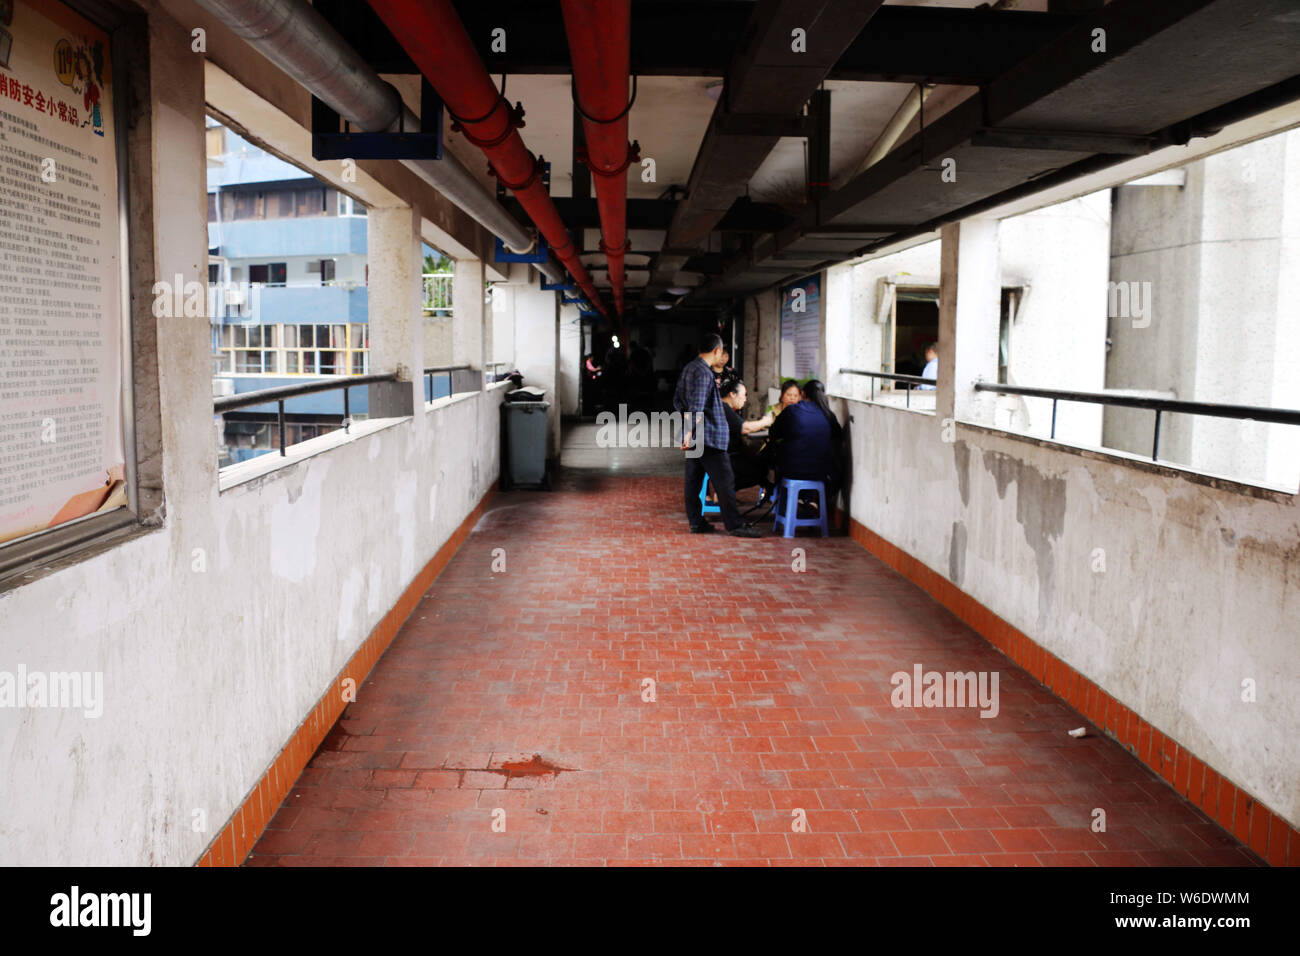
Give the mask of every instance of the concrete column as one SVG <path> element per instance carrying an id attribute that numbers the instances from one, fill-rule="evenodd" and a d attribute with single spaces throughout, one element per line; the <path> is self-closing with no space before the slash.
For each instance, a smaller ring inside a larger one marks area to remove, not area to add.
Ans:
<path id="1" fill-rule="evenodd" d="M 559 312 L 558 335 L 558 377 L 561 400 L 561 413 L 565 415 L 577 415 L 579 411 L 579 386 L 582 362 L 582 349 L 580 317 L 577 307 L 572 305 L 561 305 Z"/>
<path id="2" fill-rule="evenodd" d="M 510 371 L 516 363 L 515 334 L 515 285 L 499 283 L 494 286 L 493 298 L 490 308 L 489 326 L 491 330 L 491 346 L 488 360 L 507 363 L 503 371 Z"/>
<path id="3" fill-rule="evenodd" d="M 936 409 L 938 417 L 992 425 L 997 397 L 995 393 L 977 392 L 972 388 L 976 381 L 997 381 L 1000 308 L 1000 279 L 998 249 L 998 221 L 989 219 L 972 219 L 944 226 L 941 231 L 941 254 L 938 391 Z"/>
<path id="4" fill-rule="evenodd" d="M 413 414 L 413 410 L 423 404 L 422 377 L 424 349 L 421 293 L 422 269 L 420 218 L 416 210 L 409 207 L 373 207 L 368 214 L 368 230 L 370 357 L 372 373 L 396 372 L 400 381 L 396 384 L 370 387 L 370 417 L 393 417 Z"/>
<path id="5" fill-rule="evenodd" d="M 476 259 L 457 259 L 455 265 L 452 335 L 452 364 L 468 364 L 475 369 L 483 369 L 486 358 L 485 347 L 487 340 L 485 333 L 485 319 L 486 313 L 484 300 L 485 278 L 483 261 Z"/>
<path id="6" fill-rule="evenodd" d="M 746 385 L 748 396 L 744 417 L 749 418 L 761 417 L 766 404 L 764 395 L 760 394 L 758 387 L 759 363 L 759 323 L 758 310 L 754 297 L 746 297 L 742 304 L 744 319 L 744 373 L 742 377 Z"/>
<path id="7" fill-rule="evenodd" d="M 548 412 L 551 435 L 548 457 L 559 455 L 559 419 L 561 398 L 558 391 L 557 360 L 557 299 L 555 293 L 544 291 L 535 285 L 515 287 L 515 316 L 516 364 L 524 378 L 524 384 L 546 390 L 546 399 L 551 406 Z"/>
<path id="8" fill-rule="evenodd" d="M 757 354 L 755 388 L 763 408 L 768 404 L 768 389 L 780 387 L 780 313 L 781 295 L 779 290 L 774 289 L 757 294 L 759 328 Z"/>

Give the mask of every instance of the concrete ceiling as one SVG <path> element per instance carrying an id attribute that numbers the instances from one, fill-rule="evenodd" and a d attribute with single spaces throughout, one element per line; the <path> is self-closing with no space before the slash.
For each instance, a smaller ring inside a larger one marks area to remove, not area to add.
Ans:
<path id="1" fill-rule="evenodd" d="M 633 0 L 633 66 L 639 76 L 628 131 L 655 165 L 655 182 L 644 182 L 638 165 L 629 168 L 629 290 L 650 287 L 643 314 L 669 285 L 696 288 L 684 303 L 706 308 L 899 240 L 988 205 L 1217 129 L 1197 120 L 1231 104 L 1245 115 L 1276 105 L 1300 72 L 1300 16 L 1293 0 L 1115 0 L 1079 19 L 1058 11 L 1089 6 L 1085 0 L 1047 10 L 1047 0 L 1011 0 L 983 10 L 977 0 L 891 0 L 878 10 L 870 0 L 711 0 L 690 5 L 662 0 Z M 480 51 L 488 70 L 526 69 L 507 76 L 506 96 L 525 108 L 524 142 L 551 163 L 551 193 L 585 249 L 596 250 L 600 235 L 593 203 L 573 195 L 573 104 L 558 3 L 457 2 L 472 39 L 487 22 L 517 23 L 512 53 L 494 58 L 485 43 Z M 738 136 L 711 130 L 725 73 L 735 99 L 792 117 L 818 86 L 830 91 L 829 190 L 809 202 L 809 138 L 783 135 Z M 824 63 L 779 63 L 788 24 L 802 17 L 846 31 L 843 51 Z M 903 102 L 926 77 L 935 87 L 926 102 L 924 134 L 913 118 L 884 159 L 860 173 L 862 161 Z M 445 146 L 492 189 L 483 155 L 447 125 Z M 371 62 L 407 70 L 391 38 L 369 40 Z M 657 42 L 690 15 L 710 35 L 666 45 Z M 390 71 L 386 76 L 418 111 L 419 77 Z M 602 255 L 583 256 L 599 288 L 608 286 Z M 1108 32 L 1107 54 L 1089 49 L 1091 31 L 1100 23 Z M 958 180 L 940 185 L 940 161 L 956 159 Z"/>

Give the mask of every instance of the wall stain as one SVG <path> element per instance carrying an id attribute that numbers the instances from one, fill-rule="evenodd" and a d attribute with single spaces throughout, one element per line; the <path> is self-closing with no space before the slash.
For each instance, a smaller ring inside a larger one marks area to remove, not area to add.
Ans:
<path id="1" fill-rule="evenodd" d="M 960 588 L 964 574 L 967 539 L 967 532 L 964 523 L 958 521 L 953 523 L 951 536 L 949 560 L 949 580 Z"/>
<path id="2" fill-rule="evenodd" d="M 1049 478 L 1024 461 L 1001 453 L 986 450 L 983 454 L 983 465 L 994 478 L 1000 499 L 1005 499 L 1007 489 L 1013 481 L 1016 486 L 1016 518 L 1029 545 L 1035 554 L 1038 577 L 1038 597 L 1039 609 L 1037 625 L 1040 630 L 1044 628 L 1054 595 L 1054 541 L 1060 539 L 1064 526 L 1066 503 L 1066 480 L 1062 478 Z"/>
<path id="3" fill-rule="evenodd" d="M 954 460 L 958 485 L 963 507 L 969 507 L 969 487 L 970 447 L 965 441 L 956 441 L 953 446 Z"/>

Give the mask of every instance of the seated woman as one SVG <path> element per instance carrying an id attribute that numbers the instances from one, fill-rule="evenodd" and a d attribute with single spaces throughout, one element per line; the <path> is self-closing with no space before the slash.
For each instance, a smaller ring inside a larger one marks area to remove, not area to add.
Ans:
<path id="1" fill-rule="evenodd" d="M 797 381 L 788 379 L 781 383 L 778 404 L 769 406 L 767 410 L 767 415 L 774 419 L 786 408 L 801 401 L 802 397 L 801 389 Z"/>
<path id="2" fill-rule="evenodd" d="M 778 477 L 825 482 L 828 500 L 832 500 L 840 479 L 840 450 L 844 431 L 830 409 L 822 382 L 813 380 L 805 384 L 803 401 L 787 406 L 776 419 L 770 431 Z"/>
<path id="3" fill-rule="evenodd" d="M 738 490 L 757 485 L 765 489 L 768 484 L 766 474 L 767 468 L 757 455 L 750 452 L 745 445 L 744 436 L 768 427 L 772 424 L 771 413 L 758 420 L 746 421 L 740 415 L 746 405 L 747 397 L 745 384 L 737 379 L 723 383 L 720 390 L 730 433 L 728 450 L 734 477 L 734 487 Z"/>

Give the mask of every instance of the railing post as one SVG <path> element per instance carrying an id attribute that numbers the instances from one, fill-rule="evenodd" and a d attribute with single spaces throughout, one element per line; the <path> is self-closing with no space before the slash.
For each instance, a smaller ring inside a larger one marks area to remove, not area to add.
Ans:
<path id="1" fill-rule="evenodd" d="M 1053 441 L 1055 439 L 1055 435 L 1057 415 L 1057 410 L 1058 400 L 1053 398 L 1052 406 L 1050 437 Z"/>
<path id="2" fill-rule="evenodd" d="M 342 390 L 343 394 L 344 416 L 343 421 L 343 425 L 345 433 L 350 433 L 350 389 L 345 385 Z"/>
<path id="3" fill-rule="evenodd" d="M 1158 450 L 1160 434 L 1161 411 L 1158 407 L 1155 411 L 1155 418 L 1153 442 L 1152 461 L 1158 461 Z"/>
<path id="4" fill-rule="evenodd" d="M 278 401 L 278 424 L 280 451 L 281 456 L 286 456 L 286 437 L 285 414 L 285 401 L 282 399 Z"/>

